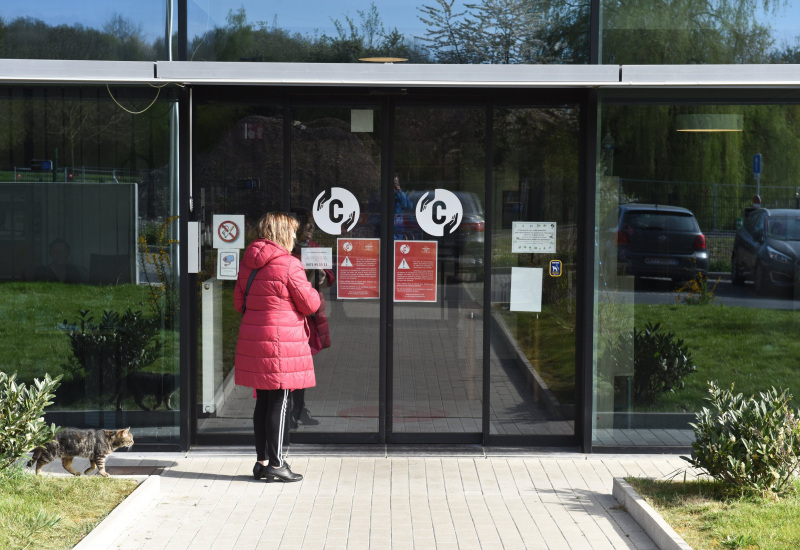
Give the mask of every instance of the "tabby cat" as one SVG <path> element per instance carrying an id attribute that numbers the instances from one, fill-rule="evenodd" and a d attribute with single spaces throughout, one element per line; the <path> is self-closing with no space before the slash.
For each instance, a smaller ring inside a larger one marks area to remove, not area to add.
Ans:
<path id="1" fill-rule="evenodd" d="M 130 447 L 135 443 L 129 428 L 116 430 L 66 428 L 56 434 L 54 439 L 43 447 L 34 448 L 32 459 L 27 463 L 28 468 L 36 463 L 36 474 L 40 473 L 42 467 L 61 456 L 63 468 L 77 477 L 81 473 L 72 469 L 72 462 L 75 457 L 82 457 L 90 459 L 90 466 L 83 472 L 86 476 L 97 467 L 101 476 L 108 477 L 105 467 L 105 460 L 113 451 L 121 447 Z"/>
<path id="2" fill-rule="evenodd" d="M 155 398 L 156 404 L 153 410 L 157 409 L 164 401 L 167 410 L 172 410 L 171 401 L 172 395 L 177 391 L 176 376 L 170 373 L 163 374 L 147 372 L 133 372 L 120 380 L 119 391 L 112 396 L 109 402 L 116 400 L 116 410 L 122 410 L 122 402 L 125 397 L 132 395 L 137 405 L 143 410 L 151 411 L 144 403 L 144 397 L 149 395 Z"/>

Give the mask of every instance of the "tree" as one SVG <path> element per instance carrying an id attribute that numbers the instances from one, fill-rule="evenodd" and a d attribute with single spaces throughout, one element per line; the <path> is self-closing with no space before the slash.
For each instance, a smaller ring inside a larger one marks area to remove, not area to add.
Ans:
<path id="1" fill-rule="evenodd" d="M 463 64 L 475 62 L 466 47 L 467 39 L 465 35 L 463 16 L 468 12 L 453 13 L 453 6 L 456 0 L 436 0 L 439 6 L 424 5 L 419 9 L 424 16 L 418 16 L 419 20 L 427 26 L 426 36 L 417 38 L 429 44 L 428 48 L 433 52 L 434 60 L 438 63 L 446 63 Z"/>
<path id="2" fill-rule="evenodd" d="M 542 63 L 551 62 L 557 59 L 586 59 L 587 54 L 580 55 L 575 52 L 575 48 L 584 48 L 588 53 L 588 4 L 554 6 L 538 0 L 483 0 L 479 3 L 465 4 L 466 11 L 457 12 L 453 10 L 455 0 L 436 0 L 437 5 L 422 5 L 418 18 L 428 27 L 425 36 L 417 38 L 425 42 L 435 61 L 441 63 L 497 64 Z M 573 30 L 579 23 L 587 25 L 582 32 Z M 557 21 L 557 27 L 552 26 L 548 13 Z"/>
<path id="3" fill-rule="evenodd" d="M 604 2 L 602 47 L 604 63 L 621 64 L 748 63 L 764 63 L 773 44 L 768 27 L 758 22 L 757 11 L 773 12 L 777 4 L 775 0 L 668 0 L 657 2 L 650 0 L 616 0 Z"/>

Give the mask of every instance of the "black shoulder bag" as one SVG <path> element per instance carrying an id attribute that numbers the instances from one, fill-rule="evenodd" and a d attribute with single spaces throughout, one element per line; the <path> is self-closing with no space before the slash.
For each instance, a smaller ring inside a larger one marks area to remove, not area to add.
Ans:
<path id="1" fill-rule="evenodd" d="M 259 268 L 252 270 L 247 283 L 244 295 L 244 300 L 242 310 L 242 314 L 244 314 L 246 310 L 246 302 L 249 291 L 252 283 Z"/>

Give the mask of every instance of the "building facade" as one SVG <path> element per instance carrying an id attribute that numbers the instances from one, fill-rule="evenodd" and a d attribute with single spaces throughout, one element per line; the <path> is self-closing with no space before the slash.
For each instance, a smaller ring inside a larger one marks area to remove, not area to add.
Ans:
<path id="1" fill-rule="evenodd" d="M 231 299 L 240 257 L 262 213 L 288 211 L 304 222 L 299 253 L 323 299 L 332 342 L 315 356 L 317 386 L 293 397 L 298 413 L 289 431 L 292 443 L 445 444 L 570 448 L 587 452 L 679 450 L 691 445 L 693 415 L 704 407 L 711 382 L 751 395 L 772 388 L 798 388 L 796 294 L 800 208 L 800 32 L 791 27 L 800 4 L 772 5 L 720 0 L 710 16 L 699 3 L 490 1 L 477 4 L 392 2 L 346 3 L 219 2 L 203 7 L 185 0 L 143 1 L 129 12 L 83 0 L 68 11 L 46 2 L 7 2 L 0 10 L 0 302 L 6 323 L 0 334 L 0 368 L 27 383 L 47 375 L 63 377 L 47 419 L 66 427 L 132 427 L 139 449 L 186 449 L 195 444 L 245 444 L 252 440 L 252 391 L 233 385 L 233 359 L 239 320 Z M 778 208 L 749 249 L 741 239 L 756 224 L 755 207 L 762 213 Z"/>

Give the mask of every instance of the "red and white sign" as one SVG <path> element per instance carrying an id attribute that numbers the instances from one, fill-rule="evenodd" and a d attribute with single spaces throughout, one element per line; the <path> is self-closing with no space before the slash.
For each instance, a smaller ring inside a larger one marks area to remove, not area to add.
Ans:
<path id="1" fill-rule="evenodd" d="M 241 249 L 245 248 L 244 230 L 244 215 L 237 214 L 229 215 L 221 215 L 215 214 L 213 217 L 213 247 L 219 249 Z"/>
<path id="2" fill-rule="evenodd" d="M 380 248 L 380 240 L 372 238 L 338 238 L 337 243 L 337 298 L 342 299 L 356 299 L 379 298 Z"/>
<path id="3" fill-rule="evenodd" d="M 437 241 L 412 241 L 395 241 L 394 252 L 394 302 L 436 302 L 437 262 Z"/>

